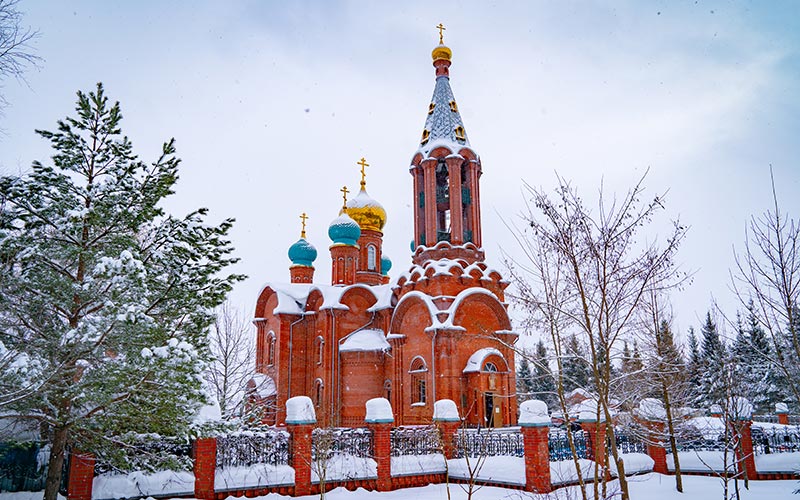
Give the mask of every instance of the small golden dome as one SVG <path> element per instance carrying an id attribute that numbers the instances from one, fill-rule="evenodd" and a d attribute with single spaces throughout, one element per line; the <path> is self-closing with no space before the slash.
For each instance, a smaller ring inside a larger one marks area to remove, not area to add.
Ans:
<path id="1" fill-rule="evenodd" d="M 385 209 L 376 201 L 369 196 L 363 186 L 357 196 L 347 202 L 346 214 L 356 221 L 362 230 L 366 230 L 381 231 L 385 225 L 387 217 Z"/>
<path id="2" fill-rule="evenodd" d="M 441 44 L 433 49 L 432 53 L 432 57 L 433 61 L 440 60 L 444 60 L 451 61 L 452 56 L 452 52 L 450 48 L 442 44 Z"/>

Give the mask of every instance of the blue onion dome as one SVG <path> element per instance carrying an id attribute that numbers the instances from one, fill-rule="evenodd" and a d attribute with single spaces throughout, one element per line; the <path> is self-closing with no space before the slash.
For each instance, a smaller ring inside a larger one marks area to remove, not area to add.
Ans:
<path id="1" fill-rule="evenodd" d="M 341 213 L 338 217 L 331 222 L 328 231 L 328 235 L 335 245 L 340 245 L 357 246 L 357 241 L 361 235 L 361 229 L 358 223 L 346 213 Z"/>
<path id="2" fill-rule="evenodd" d="M 297 242 L 291 245 L 288 251 L 288 255 L 293 265 L 309 267 L 313 267 L 313 262 L 317 257 L 317 249 L 302 236 Z"/>
<path id="3" fill-rule="evenodd" d="M 383 276 L 387 276 L 392 266 L 392 263 L 389 257 L 384 253 L 383 253 L 381 257 L 381 273 Z"/>
<path id="4" fill-rule="evenodd" d="M 416 247 L 416 243 L 414 239 L 413 238 L 410 242 L 410 249 L 413 253 L 415 251 Z"/>

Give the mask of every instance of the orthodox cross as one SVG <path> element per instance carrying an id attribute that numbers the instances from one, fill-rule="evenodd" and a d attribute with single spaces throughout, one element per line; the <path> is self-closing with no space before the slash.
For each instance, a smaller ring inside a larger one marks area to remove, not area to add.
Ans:
<path id="1" fill-rule="evenodd" d="M 340 190 L 343 194 L 343 206 L 342 210 L 345 211 L 347 207 L 346 208 L 347 198 L 347 194 L 350 192 L 345 185 Z"/>
<path id="2" fill-rule="evenodd" d="M 443 45 L 443 31 L 446 30 L 442 23 L 439 23 L 436 27 L 439 31 L 440 41 L 440 45 Z"/>
<path id="3" fill-rule="evenodd" d="M 300 217 L 302 221 L 301 238 L 306 238 L 306 221 L 309 217 L 304 211 L 300 216 Z"/>
<path id="4" fill-rule="evenodd" d="M 361 166 L 361 179 L 360 184 L 363 190 L 366 184 L 365 178 L 366 176 L 365 167 L 369 166 L 364 157 L 363 156 L 357 164 Z"/>

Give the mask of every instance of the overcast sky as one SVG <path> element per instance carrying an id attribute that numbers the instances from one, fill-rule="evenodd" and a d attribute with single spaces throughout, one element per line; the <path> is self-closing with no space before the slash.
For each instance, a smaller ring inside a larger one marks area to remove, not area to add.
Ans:
<path id="1" fill-rule="evenodd" d="M 700 323 L 714 296 L 730 315 L 737 305 L 729 289 L 728 269 L 733 265 L 733 247 L 742 245 L 746 220 L 770 206 L 769 165 L 773 165 L 779 198 L 785 210 L 798 218 L 800 201 L 800 2 L 429 2 L 170 2 L 44 1 L 22 0 L 25 22 L 42 32 L 35 49 L 45 61 L 27 75 L 28 85 L 8 80 L 3 90 L 10 104 L 0 122 L 0 173 L 24 172 L 33 160 L 50 158 L 48 144 L 33 133 L 33 129 L 55 129 L 55 121 L 72 112 L 77 89 L 90 90 L 102 80 L 111 99 L 122 102 L 123 128 L 143 160 L 154 160 L 162 142 L 175 136 L 182 163 L 181 178 L 167 208 L 176 215 L 207 205 L 214 220 L 236 217 L 232 238 L 241 261 L 236 270 L 251 276 L 233 291 L 233 302 L 251 316 L 259 289 L 266 281 L 288 281 L 287 249 L 299 237 L 301 211 L 310 214 L 308 237 L 318 250 L 316 281 L 330 282 L 327 225 L 338 213 L 342 185 L 358 190 L 358 158 L 368 158 L 368 191 L 388 212 L 383 249 L 394 261 L 392 276 L 410 265 L 412 183 L 407 169 L 420 137 L 435 80 L 429 52 L 438 43 L 436 23 L 446 24 L 445 42 L 454 51 L 450 80 L 473 148 L 481 155 L 484 175 L 481 180 L 484 242 L 489 265 L 503 271 L 500 248 L 514 256 L 518 250 L 502 219 L 514 220 L 523 208 L 522 182 L 551 189 L 557 172 L 591 199 L 603 181 L 607 192 L 622 192 L 649 167 L 646 183 L 650 195 L 668 191 L 666 214 L 692 226 L 678 258 L 683 270 L 695 272 L 692 284 L 672 297 L 678 331 Z M 665 225 L 659 222 L 646 235 L 655 240 Z"/>

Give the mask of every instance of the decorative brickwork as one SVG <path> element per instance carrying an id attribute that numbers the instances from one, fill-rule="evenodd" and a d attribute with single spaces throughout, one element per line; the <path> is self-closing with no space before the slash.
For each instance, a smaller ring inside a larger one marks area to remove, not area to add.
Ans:
<path id="1" fill-rule="evenodd" d="M 194 460 L 195 490 L 195 497 L 198 499 L 215 499 L 215 476 L 217 445 L 216 439 L 212 438 L 200 438 L 195 441 L 193 446 Z"/>
<path id="2" fill-rule="evenodd" d="M 550 468 L 548 440 L 549 426 L 524 426 L 521 430 L 523 435 L 525 468 L 526 491 L 541 493 L 546 493 L 552 491 L 550 472 Z"/>
<path id="3" fill-rule="evenodd" d="M 69 466 L 68 492 L 67 496 L 68 500 L 92 500 L 92 495 L 93 481 L 94 477 L 95 457 L 90 454 L 76 452 L 71 454 Z"/>
<path id="4" fill-rule="evenodd" d="M 311 478 L 312 442 L 311 433 L 315 424 L 288 424 L 287 429 L 291 435 L 291 444 L 290 465 L 294 468 L 295 474 L 295 483 L 294 496 L 302 496 L 311 494 Z"/>

